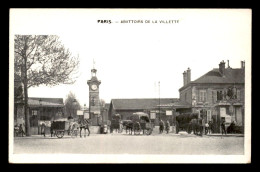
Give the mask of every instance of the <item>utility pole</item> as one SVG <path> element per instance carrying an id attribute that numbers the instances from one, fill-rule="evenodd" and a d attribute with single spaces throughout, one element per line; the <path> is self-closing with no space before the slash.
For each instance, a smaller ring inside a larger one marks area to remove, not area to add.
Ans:
<path id="1" fill-rule="evenodd" d="M 159 94 L 159 120 L 161 120 L 160 106 L 160 81 L 158 82 Z"/>

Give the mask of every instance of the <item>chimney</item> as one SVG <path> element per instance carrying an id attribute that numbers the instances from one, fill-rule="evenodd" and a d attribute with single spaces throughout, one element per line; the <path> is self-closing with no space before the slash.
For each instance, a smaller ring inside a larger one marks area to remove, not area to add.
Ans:
<path id="1" fill-rule="evenodd" d="M 219 71 L 222 76 L 225 76 L 225 63 L 223 60 L 221 63 L 220 61 L 219 67 Z"/>
<path id="2" fill-rule="evenodd" d="M 183 85 L 184 87 L 187 83 L 187 74 L 185 70 L 183 73 Z"/>
<path id="3" fill-rule="evenodd" d="M 228 64 L 227 63 L 227 68 L 230 68 L 229 61 L 230 60 L 227 60 Z"/>
<path id="4" fill-rule="evenodd" d="M 245 68 L 245 61 L 241 61 L 241 67 L 242 69 Z"/>
<path id="5" fill-rule="evenodd" d="M 190 83 L 191 79 L 191 71 L 189 67 L 187 70 L 187 84 Z"/>

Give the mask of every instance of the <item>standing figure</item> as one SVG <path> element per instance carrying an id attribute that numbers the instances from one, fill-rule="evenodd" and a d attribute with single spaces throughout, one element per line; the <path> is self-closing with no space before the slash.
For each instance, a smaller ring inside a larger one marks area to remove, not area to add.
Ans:
<path id="1" fill-rule="evenodd" d="M 41 127 L 41 136 L 43 134 L 45 138 L 45 134 L 46 126 L 44 122 L 42 122 Z"/>
<path id="2" fill-rule="evenodd" d="M 52 134 L 54 136 L 53 128 L 54 122 L 53 120 L 51 123 L 50 131 L 51 135 L 52 138 Z"/>
<path id="3" fill-rule="evenodd" d="M 161 120 L 159 124 L 160 135 L 162 132 L 163 134 L 164 126 L 164 122 Z"/>
<path id="4" fill-rule="evenodd" d="M 22 138 L 24 134 L 25 136 L 25 132 L 24 132 L 22 124 L 20 124 L 19 129 L 19 134 L 23 135 L 22 136 Z"/>
<path id="5" fill-rule="evenodd" d="M 198 120 L 198 126 L 200 134 L 201 137 L 203 134 L 203 120 L 204 119 L 200 118 Z"/>
<path id="6" fill-rule="evenodd" d="M 223 136 L 223 134 L 224 132 L 226 136 L 225 122 L 225 120 L 223 120 L 221 124 L 221 131 Z"/>
<path id="7" fill-rule="evenodd" d="M 166 124 L 166 133 L 168 134 L 169 133 L 170 125 L 169 121 L 167 119 Z"/>
<path id="8" fill-rule="evenodd" d="M 213 129 L 213 125 L 212 121 L 209 121 L 208 126 L 208 134 L 212 134 Z"/>
<path id="9" fill-rule="evenodd" d="M 205 125 L 205 135 L 207 135 L 209 131 L 209 124 L 207 122 Z"/>

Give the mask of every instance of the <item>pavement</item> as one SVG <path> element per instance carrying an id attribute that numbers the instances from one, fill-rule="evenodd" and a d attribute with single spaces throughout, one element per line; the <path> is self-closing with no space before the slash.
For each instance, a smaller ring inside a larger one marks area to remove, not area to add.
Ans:
<path id="1" fill-rule="evenodd" d="M 171 133 L 168 134 L 164 133 L 163 134 L 153 133 L 150 135 L 131 135 L 124 133 L 95 134 L 85 137 L 73 137 L 66 135 L 62 138 L 52 137 L 48 136 L 44 137 L 40 135 L 33 135 L 29 137 L 14 137 L 14 154 L 65 154 L 136 154 L 157 154 L 186 155 L 240 155 L 244 153 L 244 137 L 240 137 L 228 135 L 227 136 L 219 137 L 219 135 L 208 135 L 198 136 L 181 132 L 179 134 Z"/>

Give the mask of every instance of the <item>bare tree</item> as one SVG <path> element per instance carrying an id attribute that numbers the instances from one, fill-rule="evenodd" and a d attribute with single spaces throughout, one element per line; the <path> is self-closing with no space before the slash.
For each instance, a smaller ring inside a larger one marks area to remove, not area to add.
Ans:
<path id="1" fill-rule="evenodd" d="M 47 86 L 54 86 L 60 84 L 71 84 L 75 82 L 77 70 L 79 63 L 78 57 L 72 57 L 71 53 L 61 43 L 58 36 L 48 35 L 15 35 L 15 43 L 14 47 L 15 55 L 14 61 L 15 73 L 21 76 L 21 78 L 24 88 L 24 109 L 25 117 L 26 135 L 30 137 L 30 130 L 29 115 L 27 111 L 28 105 L 28 89 L 31 87 L 38 86 L 43 84 Z"/>
<path id="2" fill-rule="evenodd" d="M 74 94 L 70 91 L 65 101 L 65 114 L 68 118 L 70 116 L 74 118 L 76 117 L 76 110 L 79 110 L 81 107 L 78 101 L 74 101 L 76 100 L 76 98 L 75 94 Z"/>

